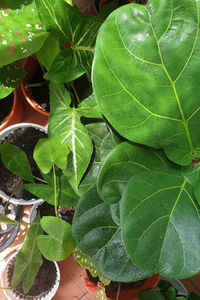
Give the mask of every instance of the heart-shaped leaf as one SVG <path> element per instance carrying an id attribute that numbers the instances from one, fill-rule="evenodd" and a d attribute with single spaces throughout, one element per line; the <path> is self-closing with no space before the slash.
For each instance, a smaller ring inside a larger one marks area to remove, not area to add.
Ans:
<path id="1" fill-rule="evenodd" d="M 146 149 L 142 147 L 133 145 L 133 144 L 127 142 L 123 142 L 114 148 L 110 153 L 105 161 L 102 166 L 100 172 L 98 179 L 98 192 L 101 198 L 105 201 L 111 204 L 115 203 L 121 199 L 122 193 L 129 179 L 135 174 L 137 175 L 140 171 L 153 169 L 157 167 L 163 166 L 166 164 L 166 160 L 161 151 L 158 151 L 154 149 Z"/>
<path id="2" fill-rule="evenodd" d="M 117 131 L 129 140 L 157 148 L 163 148 L 169 159 L 181 165 L 190 165 L 194 158 L 200 156 L 200 132 L 197 128 L 200 121 L 199 96 L 200 90 L 200 63 L 198 57 L 200 39 L 199 34 L 199 0 L 195 1 L 185 0 L 180 2 L 170 0 L 152 0 L 145 6 L 135 4 L 125 5 L 118 9 L 107 18 L 99 32 L 96 44 L 93 73 L 94 92 L 102 112 Z"/>
<path id="3" fill-rule="evenodd" d="M 67 156 L 69 152 L 69 151 L 68 147 L 64 144 L 59 143 L 56 139 L 45 138 L 39 140 L 34 149 L 34 151 L 33 156 L 38 166 L 44 174 L 49 173 L 53 165 L 55 165 L 61 169 L 65 169 L 67 165 Z"/>
<path id="4" fill-rule="evenodd" d="M 26 238 L 20 250 L 17 255 L 11 285 L 12 288 L 14 288 L 23 280 L 22 286 L 24 293 L 27 293 L 33 284 L 36 276 L 38 272 L 43 260 L 42 259 L 41 254 L 37 246 L 37 238 L 39 234 L 42 234 L 42 229 L 39 223 L 37 224 L 31 226 L 28 231 L 26 235 Z M 39 222 L 39 217 L 36 217 L 34 221 Z"/>
<path id="5" fill-rule="evenodd" d="M 95 186 L 93 186 L 81 197 L 76 208 L 72 228 L 72 233 L 77 243 L 79 249 L 85 254 L 91 258 L 101 275 L 110 280 L 117 281 L 122 281 L 126 282 L 131 281 L 136 281 L 152 275 L 152 271 L 140 270 L 133 265 L 125 250 L 121 237 L 121 232 L 120 227 L 115 224 L 111 217 L 109 205 L 103 202 L 99 197 Z"/>
<path id="6" fill-rule="evenodd" d="M 4 143 L 0 145 L 0 149 L 1 159 L 6 168 L 11 172 L 25 180 L 29 181 L 30 182 L 34 182 L 33 177 L 28 159 L 24 151 L 17 147 L 17 146 L 4 142 Z"/>
<path id="7" fill-rule="evenodd" d="M 82 14 L 77 8 L 70 5 L 63 0 L 36 0 L 36 2 L 42 23 L 46 25 L 50 31 L 59 37 L 63 44 L 63 51 L 58 55 L 53 63 L 49 72 L 45 77 L 46 78 L 53 81 L 62 83 L 71 81 L 77 78 L 82 74 L 86 72 L 90 79 L 90 75 L 94 49 L 97 32 L 102 22 L 102 21 L 95 17 Z"/>
<path id="8" fill-rule="evenodd" d="M 71 234 L 71 225 L 61 219 L 57 217 L 47 216 L 49 217 L 43 217 L 40 221 L 40 223 L 43 229 L 48 235 L 42 235 L 38 236 L 37 240 L 37 244 L 41 252 L 45 258 L 52 261 L 56 260 L 57 261 L 63 260 L 69 256 L 72 252 L 76 245 L 74 240 Z"/>
<path id="9" fill-rule="evenodd" d="M 48 34 L 40 23 L 40 21 L 37 10 L 35 5 L 35 1 L 29 0 L 25 1 L 21 0 L 0 0 L 0 50 L 1 60 L 0 65 L 6 65 L 25 57 L 30 55 L 38 51 L 42 45 Z"/>
<path id="10" fill-rule="evenodd" d="M 144 171 L 139 174 L 135 174 L 129 181 L 124 191 L 120 207 L 122 235 L 127 252 L 133 262 L 139 267 L 145 269 L 150 269 L 167 277 L 178 278 L 184 278 L 192 276 L 200 271 L 200 258 L 199 254 L 200 248 L 200 240 L 199 229 L 200 223 L 199 206 L 196 201 L 193 193 L 193 189 L 182 176 L 180 168 L 170 168 L 166 166 L 156 170 Z"/>
<path id="11" fill-rule="evenodd" d="M 49 121 L 49 125 L 48 130 L 49 137 L 55 138 L 61 143 L 63 143 L 68 146 L 72 153 L 72 156 L 70 160 L 71 164 L 70 176 L 70 180 L 75 187 L 77 189 L 81 179 L 87 168 L 91 158 L 93 147 L 91 139 L 89 135 L 85 126 L 81 123 L 80 118 L 81 116 L 75 108 L 70 108 L 68 99 L 59 96 L 57 97 L 53 97 L 54 93 L 53 88 L 55 84 L 50 84 L 50 93 L 51 113 Z"/>

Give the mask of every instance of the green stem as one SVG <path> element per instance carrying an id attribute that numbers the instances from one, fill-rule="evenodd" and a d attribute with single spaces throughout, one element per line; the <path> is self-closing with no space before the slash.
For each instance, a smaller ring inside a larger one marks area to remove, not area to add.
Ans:
<path id="1" fill-rule="evenodd" d="M 1 219 L 0 223 L 12 225 L 18 226 L 18 225 L 22 226 L 21 225 L 27 226 L 28 225 L 40 225 L 40 223 L 38 222 L 29 223 L 23 222 L 17 222 L 10 220 L 9 223 L 5 221 L 2 221 Z"/>
<path id="2" fill-rule="evenodd" d="M 27 89 L 31 87 L 39 87 L 44 85 L 45 83 L 46 85 L 46 81 L 38 83 L 35 83 L 29 84 L 25 86 L 25 89 Z"/>
<path id="3" fill-rule="evenodd" d="M 58 216 L 57 204 L 57 200 L 56 185 L 56 180 L 55 167 L 53 163 L 53 172 L 54 186 L 54 200 L 55 214 L 57 218 Z"/>
<path id="4" fill-rule="evenodd" d="M 4 210 L 3 208 L 2 214 L 3 214 L 10 203 L 9 203 L 15 192 L 19 187 L 20 186 L 22 181 L 20 181 L 18 185 L 15 187 L 8 200 L 6 204 L 5 205 Z"/>
<path id="5" fill-rule="evenodd" d="M 33 177 L 33 178 L 46 184 L 48 183 L 44 180 L 38 177 L 34 176 Z"/>
<path id="6" fill-rule="evenodd" d="M 72 82 L 71 86 L 76 97 L 78 103 L 80 103 L 80 99 L 77 92 L 75 87 L 73 83 Z"/>

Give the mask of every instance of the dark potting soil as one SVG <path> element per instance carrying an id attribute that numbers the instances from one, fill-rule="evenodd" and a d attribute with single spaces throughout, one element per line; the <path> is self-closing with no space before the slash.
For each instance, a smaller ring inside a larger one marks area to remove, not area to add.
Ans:
<path id="1" fill-rule="evenodd" d="M 30 84 L 40 83 L 45 82 L 42 86 L 36 87 L 31 87 L 31 92 L 33 96 L 34 99 L 44 111 L 50 112 L 49 95 L 49 84 L 47 80 L 46 83 L 44 77 L 43 79 L 44 74 L 39 64 L 38 65 L 32 78 L 31 79 Z"/>
<path id="2" fill-rule="evenodd" d="M 28 158 L 31 168 L 33 175 L 37 177 L 41 178 L 41 175 L 35 162 L 33 158 L 33 151 L 35 146 L 40 138 L 46 138 L 47 134 L 37 129 L 30 127 L 26 128 L 20 128 L 16 130 L 12 133 L 7 136 L 4 141 L 8 143 L 13 144 L 17 146 L 25 152 Z M 13 196 L 18 199 L 22 198 L 23 199 L 29 200 L 33 198 L 38 198 L 27 191 L 22 189 L 19 185 L 23 184 L 28 183 L 12 173 L 6 168 L 0 160 L 0 189 L 2 190 L 9 196 L 14 192 Z M 42 182 L 37 181 L 40 183 Z"/>
<path id="3" fill-rule="evenodd" d="M 141 280 L 134 282 L 121 283 L 120 286 L 120 290 L 136 289 L 141 287 L 144 283 L 147 280 L 145 279 L 143 280 Z M 111 281 L 109 285 L 105 286 L 106 290 L 108 290 L 112 291 L 117 292 L 119 287 L 119 282 L 117 282 Z M 98 277 L 93 277 L 87 270 L 87 273 L 89 280 L 97 284 L 100 281 Z"/>
<path id="4" fill-rule="evenodd" d="M 58 213 L 61 215 L 62 219 L 63 220 L 71 224 L 72 226 L 72 222 L 74 214 L 75 209 L 72 207 L 59 207 L 58 209 Z M 55 216 L 55 210 L 54 206 L 49 204 L 50 203 L 44 202 L 38 207 L 40 212 L 40 217 L 42 218 L 44 216 Z"/>
<path id="5" fill-rule="evenodd" d="M 26 298 L 25 295 L 22 289 L 22 283 L 17 287 L 13 290 L 13 293 L 21 299 L 34 299 L 39 296 L 41 297 L 36 299 L 38 299 L 47 294 L 55 284 L 57 275 L 57 271 L 55 266 L 54 263 L 43 258 L 43 263 L 39 270 L 39 271 L 36 277 L 33 285 L 26 295 Z M 7 267 L 7 278 L 9 286 L 11 285 L 12 276 L 14 271 L 14 266 L 16 261 L 16 257 L 14 257 L 10 262 Z M 30 298 L 33 297 L 35 298 Z"/>
<path id="6" fill-rule="evenodd" d="M 0 99 L 0 125 L 5 121 L 9 114 L 12 108 L 13 104 L 13 95 L 12 93 L 6 97 L 2 99 Z"/>

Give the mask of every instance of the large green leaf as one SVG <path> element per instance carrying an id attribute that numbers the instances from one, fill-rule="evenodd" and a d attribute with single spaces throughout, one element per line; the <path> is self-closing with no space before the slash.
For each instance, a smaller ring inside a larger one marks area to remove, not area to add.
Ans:
<path id="1" fill-rule="evenodd" d="M 121 232 L 120 227 L 116 225 L 112 219 L 110 212 L 109 205 L 103 202 L 98 196 L 95 185 L 93 186 L 82 196 L 77 205 L 73 221 L 72 230 L 72 234 L 76 241 L 79 249 L 85 254 L 89 256 L 95 264 L 101 275 L 110 280 L 127 282 L 128 281 L 136 281 L 152 275 L 151 271 L 144 271 L 137 268 L 132 264 L 125 250 L 121 237 Z"/>
<path id="2" fill-rule="evenodd" d="M 56 179 L 56 187 L 57 205 L 60 206 L 71 206 L 75 207 L 79 198 L 79 195 L 75 193 L 75 192 L 69 183 L 65 175 L 58 175 L 58 173 L 57 172 Z M 50 183 L 50 180 L 48 185 L 44 184 L 26 184 L 21 187 L 38 197 L 44 200 L 50 204 L 55 205 L 54 193 L 54 189 L 53 176 L 52 174 L 52 179 Z"/>
<path id="3" fill-rule="evenodd" d="M 37 238 L 39 234 L 42 234 L 42 229 L 40 225 L 36 225 L 32 225 L 29 229 L 26 235 L 26 237 L 22 247 L 18 253 L 17 256 L 13 275 L 11 285 L 12 288 L 16 287 L 19 283 L 23 280 L 22 286 L 24 293 L 27 293 L 33 284 L 36 276 L 42 263 L 42 259 L 41 254 L 37 246 Z M 39 217 L 35 217 L 35 222 L 39 222 Z"/>
<path id="4" fill-rule="evenodd" d="M 24 151 L 21 150 L 21 149 L 14 145 L 4 142 L 4 143 L 0 145 L 0 149 L 1 159 L 6 168 L 11 172 L 25 180 L 26 180 L 30 182 L 34 182 L 33 177 L 28 159 Z"/>
<path id="5" fill-rule="evenodd" d="M 190 165 L 193 159 L 200 156 L 200 132 L 197 128 L 200 120 L 199 98 L 200 86 L 199 38 L 199 0 L 152 0 L 145 6 L 134 4 L 124 6 L 112 13 L 104 23 L 99 32 L 96 45 L 93 73 L 94 92 L 102 112 L 117 131 L 122 135 L 132 141 L 163 149 L 170 160 L 181 165 Z"/>
<path id="6" fill-rule="evenodd" d="M 101 198 L 105 201 L 111 204 L 116 202 L 120 200 L 124 189 L 129 179 L 135 174 L 137 175 L 140 171 L 153 169 L 157 167 L 163 166 L 166 164 L 166 160 L 163 156 L 162 152 L 152 149 L 145 149 L 144 147 L 136 146 L 132 144 L 127 142 L 123 142 L 114 148 L 107 157 L 101 168 L 100 173 L 98 179 L 98 192 Z"/>
<path id="7" fill-rule="evenodd" d="M 0 65 L 4 65 L 9 64 L 15 61 L 30 55 L 34 53 L 39 50 L 48 34 L 40 23 L 40 20 L 36 8 L 34 0 L 29 0 L 25 1 L 21 0 L 0 0 L 0 52 L 1 58 Z"/>
<path id="8" fill-rule="evenodd" d="M 69 152 L 69 151 L 68 147 L 64 144 L 59 143 L 56 139 L 46 138 L 44 138 L 39 140 L 34 149 L 34 151 L 33 156 L 38 166 L 44 174 L 48 173 L 51 169 L 53 165 L 55 165 L 61 169 L 65 169 L 67 165 L 67 156 Z"/>
<path id="9" fill-rule="evenodd" d="M 200 271 L 200 258 L 199 254 L 200 248 L 200 240 L 199 229 L 200 223 L 199 206 L 196 202 L 192 188 L 181 175 L 181 170 L 178 168 L 170 168 L 166 166 L 156 170 L 144 171 L 139 174 L 132 177 L 125 188 L 122 198 L 120 210 L 121 214 L 121 223 L 123 239 L 127 252 L 134 263 L 140 268 L 149 269 L 168 277 L 179 278 L 184 278 L 189 277 Z"/>
<path id="10" fill-rule="evenodd" d="M 57 95 L 55 96 L 54 86 L 57 84 L 50 84 L 50 94 L 51 112 L 49 121 L 49 125 L 48 129 L 49 137 L 55 138 L 61 143 L 63 143 L 68 146 L 72 153 L 71 161 L 71 165 L 70 180 L 77 189 L 81 179 L 87 168 L 91 158 L 93 147 L 91 139 L 89 135 L 85 126 L 81 123 L 80 118 L 81 116 L 75 108 L 71 108 L 69 105 L 68 99 L 66 99 Z"/>
<path id="11" fill-rule="evenodd" d="M 36 2 L 42 23 L 48 27 L 48 30 L 52 32 L 59 37 L 63 44 L 64 51 L 59 54 L 52 65 L 50 70 L 46 77 L 46 78 L 56 82 L 69 82 L 77 78 L 82 74 L 86 72 L 90 76 L 92 62 L 95 43 L 97 32 L 102 22 L 95 17 L 86 15 L 79 12 L 77 8 L 70 5 L 63 0 L 36 0 Z"/>
<path id="12" fill-rule="evenodd" d="M 43 229 L 48 235 L 42 235 L 38 236 L 37 240 L 37 244 L 41 252 L 45 258 L 52 261 L 56 260 L 57 261 L 63 260 L 69 256 L 71 254 L 75 247 L 75 242 L 71 234 L 71 225 L 61 219 L 57 217 L 47 216 L 48 217 L 43 217 L 40 221 L 40 223 Z"/>

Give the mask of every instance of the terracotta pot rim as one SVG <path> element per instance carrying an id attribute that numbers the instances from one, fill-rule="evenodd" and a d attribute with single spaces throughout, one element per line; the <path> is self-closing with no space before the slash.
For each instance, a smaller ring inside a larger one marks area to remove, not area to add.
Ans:
<path id="1" fill-rule="evenodd" d="M 17 93 L 15 89 L 12 93 L 13 93 L 13 104 L 10 112 L 4 121 L 0 126 L 0 131 L 1 131 L 7 127 L 11 121 L 14 116 L 14 114 L 15 114 L 18 107 L 17 106 Z"/>
<path id="2" fill-rule="evenodd" d="M 32 62 L 39 63 L 36 61 L 38 60 L 34 58 L 29 56 L 30 57 L 26 57 L 22 64 L 22 68 L 27 72 L 27 74 L 24 79 L 20 86 L 21 86 L 21 88 L 23 95 L 26 100 L 34 110 L 35 110 L 46 117 L 49 117 L 50 115 L 50 113 L 42 109 L 42 107 L 35 101 L 31 92 L 29 88 L 28 92 L 25 88 L 25 87 L 28 83 L 29 82 L 28 77 L 28 65 L 32 59 Z"/>

